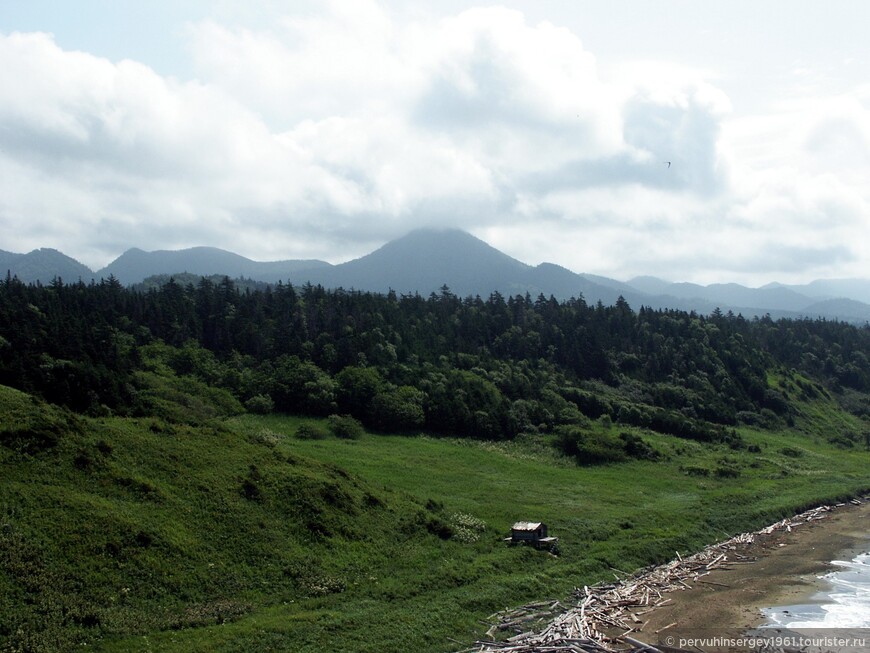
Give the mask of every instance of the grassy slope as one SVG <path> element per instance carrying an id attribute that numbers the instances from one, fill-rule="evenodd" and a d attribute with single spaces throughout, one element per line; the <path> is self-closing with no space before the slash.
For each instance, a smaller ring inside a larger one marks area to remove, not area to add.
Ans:
<path id="1" fill-rule="evenodd" d="M 425 529 L 425 509 L 385 488 L 373 488 L 329 464 L 296 457 L 267 437 L 245 437 L 221 427 L 170 425 L 158 420 L 85 420 L 33 401 L 20 393 L 2 387 L 0 394 L 1 425 L 0 474 L 3 484 L 0 535 L 0 642 L 18 642 L 28 650 L 63 651 L 76 642 L 92 640 L 95 634 L 143 633 L 225 621 L 264 607 L 336 591 L 360 575 L 347 564 L 358 557 L 379 568 L 392 559 L 403 560 L 420 547 L 441 543 Z"/>
<path id="2" fill-rule="evenodd" d="M 759 453 L 707 447 L 669 437 L 644 434 L 668 459 L 581 469 L 536 443 L 491 444 L 427 438 L 366 435 L 360 440 L 301 440 L 291 437 L 300 421 L 294 418 L 245 416 L 194 427 L 156 420 L 85 419 L 34 402 L 23 394 L 0 387 L 0 480 L 0 650 L 19 642 L 31 650 L 66 650 L 81 641 L 103 651 L 446 651 L 481 634 L 480 619 L 501 608 L 534 599 L 565 596 L 575 586 L 613 577 L 611 568 L 628 570 L 768 522 L 812 504 L 853 494 L 870 488 L 866 451 L 834 449 L 824 438 L 828 430 L 861 428 L 823 395 L 805 400 L 797 430 L 779 434 L 745 431 L 744 438 L 762 448 Z M 562 556 L 506 546 L 500 541 L 513 520 L 544 520 L 561 539 Z M 426 528 L 465 512 L 488 524 L 478 542 L 443 541 Z"/>

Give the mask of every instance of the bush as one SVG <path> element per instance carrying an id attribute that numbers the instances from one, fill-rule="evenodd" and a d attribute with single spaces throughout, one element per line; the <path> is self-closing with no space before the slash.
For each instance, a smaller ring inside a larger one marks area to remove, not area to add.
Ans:
<path id="1" fill-rule="evenodd" d="M 593 431 L 588 431 L 572 426 L 565 426 L 560 428 L 557 444 L 565 454 L 575 457 L 578 463 L 582 465 L 591 465 L 624 461 L 627 457 L 621 440 L 609 432 Z"/>
<path id="2" fill-rule="evenodd" d="M 787 446 L 780 449 L 780 453 L 785 456 L 793 458 L 798 458 L 803 457 L 804 453 L 802 450 L 792 447 Z"/>
<path id="3" fill-rule="evenodd" d="M 726 464 L 720 463 L 715 470 L 715 474 L 717 478 L 736 478 L 740 476 L 740 470 L 737 466 L 733 465 Z"/>
<path id="4" fill-rule="evenodd" d="M 718 461 L 715 471 L 715 476 L 718 478 L 736 478 L 740 476 L 741 472 L 738 462 L 729 458 L 723 458 Z"/>
<path id="5" fill-rule="evenodd" d="M 426 521 L 425 525 L 428 532 L 439 537 L 440 539 L 447 540 L 454 536 L 453 528 L 445 521 L 437 517 L 432 517 L 427 520 Z"/>
<path id="6" fill-rule="evenodd" d="M 339 438 L 346 439 L 358 439 L 363 435 L 364 431 L 362 424 L 356 419 L 350 415 L 341 415 L 333 414 L 328 417 L 328 427 L 332 434 Z"/>
<path id="7" fill-rule="evenodd" d="M 257 414 L 266 414 L 271 413 L 274 409 L 274 402 L 268 394 L 258 394 L 248 399 L 245 403 L 245 407 L 249 412 Z"/>
<path id="8" fill-rule="evenodd" d="M 623 432 L 617 436 L 610 431 L 590 430 L 572 425 L 561 426 L 557 431 L 558 435 L 556 445 L 567 455 L 575 457 L 580 464 L 591 465 L 625 461 L 630 458 L 650 460 L 658 460 L 661 456 L 660 452 L 639 436 L 633 433 Z"/>
<path id="9" fill-rule="evenodd" d="M 272 448 L 279 444 L 284 437 L 282 434 L 273 431 L 267 428 L 261 428 L 258 432 L 251 436 L 250 441 L 255 444 L 260 444 Z"/>
<path id="10" fill-rule="evenodd" d="M 644 440 L 638 435 L 632 433 L 624 432 L 619 436 L 622 441 L 624 449 L 627 455 L 633 458 L 645 460 L 658 460 L 661 456 L 660 452 Z"/>
<path id="11" fill-rule="evenodd" d="M 452 538 L 462 543 L 469 544 L 475 543 L 479 540 L 481 535 L 486 529 L 486 523 L 482 520 L 469 514 L 458 512 L 450 516 L 449 524 L 453 532 Z"/>
<path id="12" fill-rule="evenodd" d="M 762 426 L 762 421 L 761 417 L 758 413 L 751 411 L 741 411 L 737 413 L 737 420 L 739 424 L 750 426 Z"/>
<path id="13" fill-rule="evenodd" d="M 370 405 L 374 424 L 378 428 L 388 432 L 397 432 L 417 430 L 423 426 L 425 419 L 423 407 L 424 395 L 421 391 L 409 386 L 403 386 L 386 392 L 380 393 L 373 397 Z"/>
<path id="14" fill-rule="evenodd" d="M 296 438 L 311 440 L 320 440 L 325 439 L 328 433 L 323 427 L 318 424 L 310 422 L 305 422 L 298 427 L 295 434 Z"/>
<path id="15" fill-rule="evenodd" d="M 52 449 L 58 445 L 65 436 L 83 433 L 82 422 L 71 412 L 67 409 L 51 407 L 34 398 L 23 409 L 5 417 L 5 424 L 0 424 L 0 445 L 23 453 L 34 454 Z"/>
<path id="16" fill-rule="evenodd" d="M 848 449 L 853 447 L 857 438 L 857 434 L 846 432 L 841 433 L 835 433 L 827 438 L 828 442 L 842 449 Z"/>
<path id="17" fill-rule="evenodd" d="M 788 399 L 780 391 L 769 389 L 765 391 L 762 403 L 763 409 L 769 409 L 777 415 L 782 416 L 786 415 L 789 411 L 789 406 Z"/>
<path id="18" fill-rule="evenodd" d="M 762 408 L 760 412 L 760 416 L 762 427 L 768 430 L 777 430 L 784 427 L 784 422 L 782 418 L 777 415 L 774 411 L 768 408 Z"/>

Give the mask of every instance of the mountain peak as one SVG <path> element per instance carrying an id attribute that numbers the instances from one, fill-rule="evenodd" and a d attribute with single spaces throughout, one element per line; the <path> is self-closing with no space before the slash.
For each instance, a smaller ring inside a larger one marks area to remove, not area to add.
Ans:
<path id="1" fill-rule="evenodd" d="M 464 249 L 475 248 L 481 251 L 491 251 L 505 257 L 510 258 L 484 241 L 463 230 L 452 228 L 436 228 L 431 227 L 415 229 L 404 236 L 388 242 L 376 251 L 386 248 L 417 248 L 429 251 L 439 251 L 454 247 L 459 247 Z"/>
<path id="2" fill-rule="evenodd" d="M 45 282 L 58 278 L 68 281 L 89 280 L 93 273 L 89 268 L 72 258 L 53 248 L 38 248 L 26 254 L 10 254 L 0 257 L 0 263 L 21 280 L 26 283 Z"/>
<path id="3" fill-rule="evenodd" d="M 461 296 L 479 294 L 484 287 L 487 292 L 497 290 L 508 293 L 514 290 L 512 282 L 530 270 L 529 266 L 507 255 L 467 232 L 457 229 L 420 228 L 388 243 L 367 255 L 316 275 L 316 282 L 329 286 L 341 286 L 385 292 L 390 289 L 405 293 L 419 292 L 425 294 L 445 285 L 455 294 Z"/>
<path id="4" fill-rule="evenodd" d="M 502 265 L 525 266 L 523 264 L 468 233 L 457 229 L 417 229 L 400 238 L 390 241 L 371 253 L 353 261 L 343 264 L 358 267 L 369 267 L 373 265 L 407 266 L 412 271 L 426 265 L 437 265 L 441 267 L 458 266 L 462 269 L 467 269 L 471 266 L 477 268 L 486 265 Z"/>
<path id="5" fill-rule="evenodd" d="M 44 248 L 24 255 L 0 251 L 0 273 L 7 271 L 26 282 L 48 282 L 57 277 L 67 281 L 113 276 L 124 284 L 137 283 L 152 275 L 189 273 L 199 276 L 217 275 L 274 283 L 280 281 L 300 285 L 308 282 L 331 288 L 378 292 L 420 293 L 425 296 L 446 286 L 457 296 L 487 296 L 495 291 L 505 295 L 552 295 L 559 299 L 582 296 L 587 302 L 613 304 L 620 295 L 633 307 L 671 308 L 709 313 L 716 307 L 750 316 L 770 313 L 777 317 L 800 317 L 806 315 L 820 315 L 860 322 L 870 318 L 870 295 L 870 281 L 857 279 L 818 281 L 801 286 L 771 284 L 757 290 L 736 284 L 709 284 L 673 283 L 653 277 L 637 277 L 625 283 L 591 274 L 579 274 L 550 262 L 532 267 L 504 253 L 466 231 L 453 228 L 420 228 L 386 244 L 366 256 L 338 265 L 315 260 L 257 262 L 234 253 L 206 246 L 177 250 L 144 251 L 133 247 L 97 274 L 54 249 Z M 821 301 L 841 297 L 854 301 Z"/>

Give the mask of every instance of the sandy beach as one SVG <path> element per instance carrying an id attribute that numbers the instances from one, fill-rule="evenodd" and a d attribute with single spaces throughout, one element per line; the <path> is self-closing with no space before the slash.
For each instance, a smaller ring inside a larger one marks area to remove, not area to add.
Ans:
<path id="1" fill-rule="evenodd" d="M 613 642 L 660 651 L 741 652 L 765 650 L 852 653 L 870 651 L 870 628 L 856 627 L 865 624 L 865 604 L 850 602 L 852 595 L 832 592 L 833 586 L 819 577 L 835 569 L 832 561 L 841 561 L 839 568 L 870 555 L 870 499 L 866 501 L 812 509 L 756 532 L 741 534 L 684 558 L 677 551 L 675 560 L 631 577 L 619 584 L 584 589 L 578 605 L 549 619 L 543 629 L 517 630 L 517 625 L 539 618 L 546 602 L 503 612 L 487 634 L 490 638 L 498 630 L 513 629 L 516 634 L 504 641 L 481 640 L 474 651 L 529 653 L 537 651 L 608 651 Z M 819 593 L 858 611 L 850 613 L 823 611 L 811 597 Z M 810 626 L 819 620 L 809 615 L 838 615 L 837 628 Z M 773 624 L 761 629 L 772 618 L 762 610 L 780 608 L 773 614 L 785 616 L 774 624 L 805 624 L 797 628 Z M 868 565 L 861 561 L 857 574 Z"/>
<path id="2" fill-rule="evenodd" d="M 697 582 L 690 583 L 692 588 L 669 593 L 670 603 L 644 615 L 638 638 L 654 643 L 668 632 L 704 631 L 709 632 L 743 632 L 763 624 L 762 609 L 774 606 L 798 604 L 818 591 L 822 584 L 818 576 L 830 570 L 830 560 L 850 557 L 870 550 L 870 501 L 858 506 L 848 504 L 833 511 L 824 519 L 799 525 L 788 532 L 784 530 L 760 537 L 740 551 L 742 555 L 754 558 L 753 562 L 715 570 Z"/>

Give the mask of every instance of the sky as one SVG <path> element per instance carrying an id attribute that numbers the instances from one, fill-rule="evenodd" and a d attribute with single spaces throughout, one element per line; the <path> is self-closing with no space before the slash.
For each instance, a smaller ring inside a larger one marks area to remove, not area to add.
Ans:
<path id="1" fill-rule="evenodd" d="M 702 2 L 695 0 L 509 0 L 494 4 L 397 0 L 148 0 L 0 0 L 0 250 L 24 253 L 43 246 L 57 249 L 97 270 L 131 247 L 153 250 L 213 245 L 260 261 L 316 258 L 336 263 L 356 258 L 418 227 L 462 228 L 525 263 L 553 262 L 573 270 L 625 280 L 641 274 L 701 283 L 800 283 L 819 278 L 870 277 L 870 4 L 860 0 L 820 3 L 815 0 Z"/>

